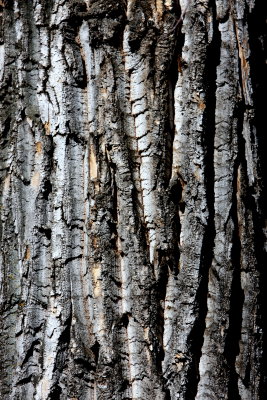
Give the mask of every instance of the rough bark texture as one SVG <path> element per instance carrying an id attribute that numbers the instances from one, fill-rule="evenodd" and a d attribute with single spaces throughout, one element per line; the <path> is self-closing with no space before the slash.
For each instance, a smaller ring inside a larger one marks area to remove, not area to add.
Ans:
<path id="1" fill-rule="evenodd" d="M 1 114 L 0 150 L 1 320 L 0 350 L 1 368 L 1 399 L 62 399 L 251 400 L 266 399 L 266 361 L 264 328 L 266 324 L 264 245 L 264 183 L 266 110 L 259 97 L 266 94 L 266 0 L 184 0 L 180 2 L 169 0 L 1 0 L 0 4 L 2 25 L 0 42 Z"/>

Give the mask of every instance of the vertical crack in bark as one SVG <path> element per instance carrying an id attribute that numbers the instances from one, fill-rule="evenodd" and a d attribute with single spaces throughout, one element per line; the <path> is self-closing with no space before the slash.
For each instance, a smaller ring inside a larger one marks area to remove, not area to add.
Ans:
<path id="1" fill-rule="evenodd" d="M 266 380 L 262 377 L 266 375 L 266 356 L 264 343 L 265 339 L 264 334 L 266 324 L 264 308 L 266 303 L 266 294 L 261 285 L 265 275 L 262 266 L 266 264 L 266 254 L 264 250 L 264 244 L 267 240 L 264 236 L 264 213 L 266 216 L 266 207 L 263 200 L 266 193 L 266 181 L 262 174 L 265 161 L 262 150 L 266 144 L 262 129 L 263 117 L 259 94 L 267 88 L 265 57 L 266 59 L 266 5 L 259 5 L 255 5 L 252 9 L 246 8 L 243 23 L 249 34 L 249 46 L 243 33 L 244 29 L 237 20 L 237 41 L 239 45 L 240 71 L 241 75 L 240 80 L 243 89 L 244 113 L 242 137 L 239 141 L 239 152 L 242 162 L 240 169 L 238 201 L 240 239 L 241 243 L 241 284 L 244 294 L 243 316 L 242 320 L 240 344 L 240 353 L 237 357 L 236 368 L 239 378 L 238 386 L 241 397 L 247 392 L 251 396 L 259 399 L 266 394 Z M 250 97 L 246 94 L 250 88 Z M 265 371 L 265 374 L 261 375 L 260 370 Z M 246 276 L 250 276 L 249 284 Z M 245 225 L 246 233 L 243 232 Z"/>
<path id="2" fill-rule="evenodd" d="M 259 389 L 260 394 L 259 398 L 263 400 L 267 397 L 267 295 L 265 284 L 267 280 L 267 271 L 266 267 L 267 262 L 266 251 L 266 232 L 267 204 L 266 206 L 267 190 L 267 159 L 266 155 L 267 139 L 265 127 L 266 109 L 264 100 L 267 90 L 267 66 L 266 62 L 267 56 L 267 35 L 266 30 L 267 8 L 266 2 L 256 2 L 254 8 L 248 15 L 248 28 L 251 54 L 250 57 L 251 76 L 253 88 L 253 94 L 255 109 L 255 117 L 254 121 L 257 134 L 258 144 L 258 163 L 257 167 L 258 179 L 258 190 L 260 190 L 258 201 L 255 205 L 253 220 L 255 232 L 255 245 L 257 261 L 260 274 L 259 283 L 260 281 L 259 310 L 259 321 L 263 334 L 263 352 L 261 358 L 261 365 L 260 369 L 262 372 Z M 254 193 L 251 193 L 253 203 L 254 201 Z"/>
<path id="3" fill-rule="evenodd" d="M 235 162 L 233 174 L 233 187 L 232 206 L 230 214 L 234 225 L 232 243 L 231 255 L 233 270 L 232 282 L 230 292 L 230 300 L 229 323 L 225 339 L 224 354 L 229 372 L 228 391 L 228 399 L 230 400 L 241 399 L 238 386 L 238 374 L 236 370 L 236 359 L 240 352 L 239 342 L 241 338 L 242 320 L 242 313 L 244 302 L 244 292 L 241 286 L 241 254 L 242 250 L 241 247 L 239 226 L 240 222 L 238 216 L 238 208 L 240 205 L 237 198 L 239 195 L 240 188 L 239 175 L 239 168 L 243 169 L 245 161 L 244 142 L 242 135 L 244 112 L 244 105 L 241 101 L 236 107 L 238 146 L 238 156 Z"/>
<path id="4" fill-rule="evenodd" d="M 231 212 L 234 188 L 232 176 L 235 164 L 237 149 L 235 105 L 229 99 L 234 97 L 237 102 L 238 88 L 238 55 L 235 43 L 232 17 L 222 5 L 217 4 L 216 15 L 219 20 L 219 29 L 217 26 L 215 33 L 216 43 L 220 34 L 219 60 L 217 64 L 216 89 L 216 105 L 214 109 L 215 118 L 214 123 L 215 128 L 214 143 L 214 209 L 213 215 L 214 223 L 214 250 L 211 267 L 209 273 L 207 310 L 205 331 L 200 364 L 200 380 L 196 397 L 200 399 L 205 396 L 213 398 L 216 394 L 214 387 L 215 381 L 219 385 L 217 391 L 224 393 L 224 387 L 229 385 L 229 374 L 225 366 L 225 361 L 222 355 L 224 350 L 224 338 L 227 334 L 229 325 L 230 300 L 234 268 L 230 250 L 233 246 L 232 240 L 234 227 Z M 224 116 L 227 112 L 229 122 L 224 121 Z M 232 80 L 227 89 L 225 85 L 228 80 Z M 225 67 L 229 64 L 229 70 Z"/>
<path id="5" fill-rule="evenodd" d="M 214 216 L 214 162 L 213 164 L 214 150 L 215 122 L 216 98 L 216 80 L 217 76 L 216 69 L 220 62 L 220 51 L 221 41 L 216 14 L 216 4 L 211 0 L 209 5 L 211 14 L 212 24 L 212 39 L 208 46 L 205 66 L 205 70 L 203 75 L 206 92 L 206 107 L 204 113 L 204 124 L 203 145 L 205 150 L 204 163 L 204 169 L 208 214 L 208 219 L 203 238 L 200 259 L 200 279 L 196 297 L 196 307 L 197 317 L 189 339 L 193 361 L 188 372 L 188 381 L 189 383 L 185 398 L 187 400 L 195 398 L 199 379 L 199 365 L 202 347 L 204 340 L 204 333 L 206 326 L 205 320 L 207 313 L 208 283 L 209 279 L 209 272 L 212 262 L 215 233 Z"/>
<path id="6" fill-rule="evenodd" d="M 169 68 L 168 66 L 166 72 L 169 85 L 168 101 L 169 105 L 168 108 L 169 126 L 167 126 L 167 131 L 169 131 L 169 136 L 166 141 L 166 161 L 170 161 L 166 163 L 165 180 L 165 187 L 168 188 L 172 174 L 173 154 L 173 144 L 175 133 L 175 97 L 174 95 L 179 73 L 183 74 L 182 55 L 182 50 L 184 45 L 185 35 L 182 31 L 180 24 L 174 32 L 174 37 L 172 47 L 172 54 Z M 175 2 L 175 8 L 176 14 L 180 12 L 180 6 L 178 2 Z"/>
<path id="7" fill-rule="evenodd" d="M 173 143 L 175 131 L 174 114 L 174 93 L 178 77 L 179 69 L 178 65 L 181 57 L 182 48 L 184 43 L 184 34 L 182 34 L 179 25 L 174 41 L 170 65 L 164 72 L 168 81 L 168 121 L 166 121 L 166 132 L 167 136 L 166 140 L 165 149 L 163 156 L 165 161 L 163 170 L 161 161 L 158 165 L 157 174 L 159 178 L 163 175 L 163 183 L 166 193 L 166 198 L 162 200 L 169 212 L 165 217 L 165 225 L 170 228 L 166 234 L 168 238 L 168 250 L 164 251 L 159 248 L 157 252 L 157 262 L 159 267 L 159 271 L 156 286 L 156 294 L 158 306 L 158 318 L 157 323 L 160 349 L 156 352 L 156 361 L 158 372 L 163 381 L 163 388 L 166 400 L 171 399 L 171 394 L 167 384 L 167 379 L 163 377 L 162 364 L 165 355 L 163 343 L 165 319 L 164 314 L 164 305 L 166 298 L 167 287 L 170 274 L 174 276 L 178 275 L 179 255 L 179 236 L 180 232 L 179 209 L 179 204 L 181 201 L 182 187 L 179 178 L 175 181 L 170 182 L 172 174 L 173 150 Z M 179 14 L 180 8 L 177 3 L 174 10 Z"/>
<path id="8" fill-rule="evenodd" d="M 62 392 L 62 387 L 60 383 L 61 376 L 63 371 L 66 367 L 66 363 L 68 359 L 69 352 L 69 348 L 71 337 L 71 332 L 72 312 L 65 322 L 63 326 L 63 329 L 58 339 L 58 344 L 56 352 L 55 361 L 53 371 L 53 383 L 50 390 L 48 394 L 48 399 L 55 400 L 59 399 Z"/>

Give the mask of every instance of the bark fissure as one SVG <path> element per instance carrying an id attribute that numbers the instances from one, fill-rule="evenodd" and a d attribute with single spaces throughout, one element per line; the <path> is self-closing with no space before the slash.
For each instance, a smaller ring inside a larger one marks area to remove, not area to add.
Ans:
<path id="1" fill-rule="evenodd" d="M 211 12 L 212 36 L 208 45 L 204 77 L 205 87 L 207 88 L 205 102 L 204 125 L 205 132 L 203 136 L 203 144 L 205 149 L 204 164 L 204 168 L 205 172 L 208 216 L 207 225 L 203 238 L 203 243 L 200 258 L 200 265 L 199 270 L 200 274 L 199 285 L 196 298 L 196 309 L 195 311 L 198 315 L 190 338 L 193 357 L 193 362 L 188 374 L 188 381 L 192 382 L 186 394 L 186 398 L 190 399 L 195 397 L 197 393 L 197 387 L 199 380 L 199 365 L 204 338 L 205 324 L 205 320 L 207 312 L 209 270 L 212 264 L 215 233 L 214 218 L 214 183 L 215 179 L 214 172 L 214 164 L 213 160 L 214 154 L 215 115 L 216 107 L 216 84 L 217 72 L 216 70 L 220 60 L 220 44 L 221 46 L 220 34 L 216 17 L 216 8 L 214 3 L 210 1 Z"/>

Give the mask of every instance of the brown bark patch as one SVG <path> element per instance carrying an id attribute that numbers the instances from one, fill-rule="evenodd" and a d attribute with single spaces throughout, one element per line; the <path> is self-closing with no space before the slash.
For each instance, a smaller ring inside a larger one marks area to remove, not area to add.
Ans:
<path id="1" fill-rule="evenodd" d="M 36 189 L 39 185 L 40 181 L 40 174 L 38 171 L 34 173 L 31 179 L 31 186 L 35 187 Z"/>
<path id="2" fill-rule="evenodd" d="M 35 145 L 36 151 L 39 155 L 42 151 L 42 143 L 41 142 L 37 142 Z"/>
<path id="3" fill-rule="evenodd" d="M 28 244 L 26 247 L 25 256 L 24 260 L 25 258 L 25 260 L 29 260 L 31 256 L 30 246 Z"/>
<path id="4" fill-rule="evenodd" d="M 50 135 L 51 133 L 50 122 L 49 121 L 45 123 L 44 126 L 45 131 L 46 135 Z"/>

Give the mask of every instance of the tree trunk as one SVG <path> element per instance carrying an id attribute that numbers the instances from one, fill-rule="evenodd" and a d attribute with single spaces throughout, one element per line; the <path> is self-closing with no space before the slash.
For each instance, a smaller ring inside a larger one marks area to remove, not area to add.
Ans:
<path id="1" fill-rule="evenodd" d="M 1 0 L 0 5 L 3 25 L 0 45 L 1 111 L 0 161 L 1 309 L 0 357 L 1 361 L 1 399 L 49 399 L 220 400 L 255 400 L 267 398 L 265 339 L 266 312 L 264 308 L 266 273 L 264 246 L 265 188 L 263 171 L 266 164 L 266 111 L 260 96 L 266 94 L 266 7 L 263 0 L 172 0 Z"/>

